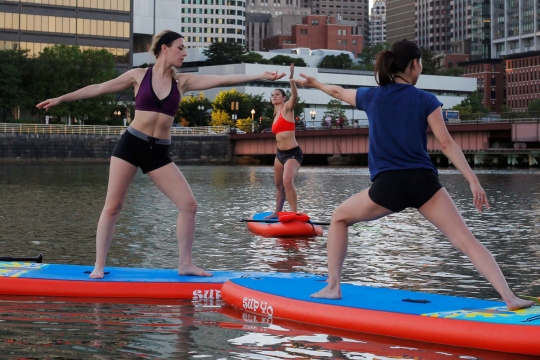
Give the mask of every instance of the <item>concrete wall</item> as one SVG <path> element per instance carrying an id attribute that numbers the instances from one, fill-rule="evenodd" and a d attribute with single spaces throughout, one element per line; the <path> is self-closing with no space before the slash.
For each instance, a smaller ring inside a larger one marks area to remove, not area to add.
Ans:
<path id="1" fill-rule="evenodd" d="M 59 135 L 37 134 L 0 134 L 0 161 L 109 161 L 112 152 L 120 136 L 102 135 Z M 176 163 L 230 163 L 232 158 L 230 141 L 228 135 L 184 135 L 173 137 L 170 149 L 170 156 Z"/>

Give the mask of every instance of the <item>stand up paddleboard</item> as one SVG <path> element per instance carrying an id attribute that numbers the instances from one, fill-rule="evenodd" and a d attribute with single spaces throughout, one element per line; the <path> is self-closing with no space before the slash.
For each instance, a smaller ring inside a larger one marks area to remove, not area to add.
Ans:
<path id="1" fill-rule="evenodd" d="M 214 271 L 212 277 L 188 276 L 179 276 L 176 269 L 158 269 L 106 267 L 104 279 L 92 279 L 88 276 L 94 268 L 90 266 L 46 264 L 23 262 L 0 262 L 0 295 L 22 295 L 68 297 L 103 297 L 192 299 L 196 301 L 207 300 L 221 300 L 220 292 L 222 284 L 229 279 L 234 278 L 268 276 L 270 273 L 256 272 L 228 271 Z M 296 278 L 307 277 L 320 277 L 304 273 L 271 273 L 271 276 Z"/>
<path id="2" fill-rule="evenodd" d="M 271 212 L 261 212 L 252 216 L 251 221 L 246 219 L 247 225 L 249 230 L 258 235 L 276 237 L 302 237 L 321 236 L 323 233 L 323 228 L 319 225 L 312 222 L 297 221 L 281 222 L 276 218 L 270 219 L 265 218 L 273 213 Z"/>
<path id="3" fill-rule="evenodd" d="M 508 311 L 502 302 L 372 287 L 342 284 L 342 299 L 336 300 L 310 298 L 309 295 L 318 291 L 325 286 L 324 279 L 283 279 L 264 277 L 260 278 L 231 279 L 222 286 L 221 295 L 225 302 L 235 307 L 255 314 L 336 328 L 433 343 L 529 355 L 540 355 L 540 306 L 515 311 Z"/>

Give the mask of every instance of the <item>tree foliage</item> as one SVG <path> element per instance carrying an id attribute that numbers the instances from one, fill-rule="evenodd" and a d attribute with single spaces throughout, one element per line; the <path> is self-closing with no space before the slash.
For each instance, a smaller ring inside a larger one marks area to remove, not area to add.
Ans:
<path id="1" fill-rule="evenodd" d="M 264 58 L 260 53 L 254 52 L 248 52 L 248 53 L 241 56 L 239 60 L 243 63 L 262 64 L 270 64 L 270 61 Z"/>
<path id="2" fill-rule="evenodd" d="M 530 102 L 527 110 L 529 114 L 530 117 L 534 117 L 536 118 L 540 117 L 540 99 L 535 99 Z"/>
<path id="3" fill-rule="evenodd" d="M 353 61 L 348 54 L 343 53 L 338 55 L 326 55 L 318 65 L 319 68 L 340 69 L 349 69 L 353 65 Z"/>
<path id="4" fill-rule="evenodd" d="M 204 65 L 221 65 L 242 63 L 242 58 L 246 53 L 244 46 L 238 43 L 218 42 L 213 42 L 208 48 L 203 51 L 203 54 L 208 57 Z"/>
<path id="5" fill-rule="evenodd" d="M 25 52 L 18 50 L 7 50 L 5 51 L 0 51 L 0 117 L 3 123 L 4 122 L 11 117 L 11 113 L 16 107 L 21 105 L 28 94 L 23 83 L 24 71 L 28 60 L 26 57 Z"/>
<path id="6" fill-rule="evenodd" d="M 294 58 L 290 56 L 286 55 L 276 55 L 269 60 L 270 64 L 282 66 L 289 66 L 292 62 L 297 67 L 306 67 L 307 65 L 303 59 L 301 58 Z"/>
<path id="7" fill-rule="evenodd" d="M 437 73 L 441 67 L 441 60 L 444 55 L 435 53 L 430 50 L 425 48 L 421 48 L 422 52 L 422 65 L 423 67 L 422 74 L 431 75 L 437 75 Z"/>
<path id="8" fill-rule="evenodd" d="M 451 109 L 460 111 L 460 118 L 466 120 L 473 120 L 484 116 L 489 113 L 489 109 L 485 107 L 483 103 L 483 99 L 479 93 L 475 91 L 469 95 L 459 104 Z"/>
<path id="9" fill-rule="evenodd" d="M 436 75 L 443 76 L 451 76 L 458 77 L 464 74 L 464 69 L 460 67 L 453 67 L 451 68 L 442 68 L 438 70 L 437 69 Z"/>
<path id="10" fill-rule="evenodd" d="M 347 123 L 347 119 L 345 115 L 345 107 L 340 100 L 334 99 L 333 99 L 328 102 L 327 106 L 327 110 L 323 113 L 322 122 L 323 120 L 323 126 L 326 125 L 325 122 L 327 116 L 330 116 L 332 119 L 332 123 L 335 124 L 335 120 L 339 118 L 339 117 L 343 117 L 345 121 L 345 125 Z"/>
<path id="11" fill-rule="evenodd" d="M 212 104 L 210 100 L 204 96 L 204 92 L 200 92 L 197 96 L 184 96 L 181 101 L 174 121 L 186 126 L 205 126 L 209 125 L 208 113 L 207 111 L 212 109 Z M 205 109 L 203 110 L 199 110 L 200 105 Z"/>
<path id="12" fill-rule="evenodd" d="M 114 57 L 108 50 L 82 50 L 78 46 L 56 45 L 49 48 L 45 48 L 36 61 L 36 72 L 40 75 L 35 77 L 34 82 L 37 97 L 42 100 L 59 96 L 90 85 L 107 81 L 117 76 Z M 82 101 L 64 103 L 49 110 L 49 114 L 57 117 L 69 115 L 81 119 L 86 119 L 85 124 L 107 124 L 115 110 L 114 95 L 110 94 Z"/>
<path id="13" fill-rule="evenodd" d="M 374 71 L 374 66 L 376 59 L 377 54 L 382 51 L 389 49 L 391 45 L 388 43 L 381 43 L 376 45 L 370 46 L 364 46 L 361 54 L 360 55 L 360 60 L 357 66 L 353 67 L 357 70 Z"/>

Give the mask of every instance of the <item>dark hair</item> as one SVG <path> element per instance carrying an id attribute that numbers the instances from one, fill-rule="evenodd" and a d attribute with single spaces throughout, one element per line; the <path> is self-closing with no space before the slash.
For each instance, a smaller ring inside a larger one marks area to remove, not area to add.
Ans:
<path id="1" fill-rule="evenodd" d="M 422 55 L 422 51 L 415 42 L 404 39 L 393 44 L 390 49 L 382 51 L 377 54 L 374 70 L 377 83 L 382 86 L 390 83 L 394 83 L 394 74 L 405 71 L 413 59 L 421 59 Z"/>
<path id="2" fill-rule="evenodd" d="M 151 47 L 151 51 L 154 55 L 157 58 L 161 52 L 161 46 L 165 44 L 169 48 L 173 42 L 179 38 L 183 38 L 182 34 L 169 30 L 165 30 L 154 36 Z"/>

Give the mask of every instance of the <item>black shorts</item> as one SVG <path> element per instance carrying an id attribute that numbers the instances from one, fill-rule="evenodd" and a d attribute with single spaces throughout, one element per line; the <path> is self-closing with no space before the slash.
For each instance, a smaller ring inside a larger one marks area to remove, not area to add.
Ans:
<path id="1" fill-rule="evenodd" d="M 379 205 L 395 212 L 399 212 L 409 207 L 419 208 L 429 201 L 433 195 L 443 187 L 440 183 L 437 175 L 432 169 L 415 169 L 411 170 L 406 170 L 386 171 L 379 174 L 373 181 L 368 193 L 371 200 Z"/>
<path id="2" fill-rule="evenodd" d="M 298 145 L 297 147 L 287 150 L 279 150 L 278 148 L 276 156 L 279 161 L 283 164 L 289 159 L 293 159 L 297 160 L 299 164 L 302 164 L 303 158 L 303 153 L 300 147 Z"/>
<path id="3" fill-rule="evenodd" d="M 121 137 L 113 151 L 112 156 L 119 158 L 128 162 L 136 167 L 140 167 L 143 173 L 146 173 L 155 170 L 173 162 L 169 155 L 170 140 L 159 139 L 143 135 L 147 138 L 143 140 L 141 133 L 136 130 L 128 128 Z"/>

